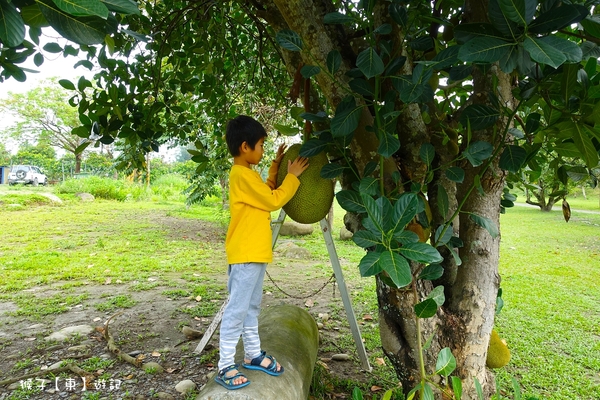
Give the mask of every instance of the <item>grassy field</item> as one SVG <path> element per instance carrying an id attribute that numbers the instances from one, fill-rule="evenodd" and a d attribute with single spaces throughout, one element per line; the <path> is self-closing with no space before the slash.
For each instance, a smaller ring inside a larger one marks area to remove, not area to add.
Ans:
<path id="1" fill-rule="evenodd" d="M 200 248 L 183 234 L 178 237 L 169 236 L 164 228 L 170 217 L 208 220 L 224 226 L 227 222 L 227 213 L 219 210 L 219 199 L 214 199 L 198 206 L 186 207 L 178 196 L 175 200 L 169 195 L 145 196 L 143 201 L 118 201 L 98 200 L 93 203 L 78 202 L 69 194 L 61 195 L 65 202 L 59 206 L 39 194 L 44 188 L 10 189 L 0 186 L 0 299 L 16 301 L 25 313 L 60 313 L 61 308 L 85 300 L 77 297 L 76 288 L 87 283 L 126 282 L 140 281 L 140 290 L 152 285 L 150 277 L 174 274 L 189 278 L 190 283 L 198 281 L 188 270 L 192 265 L 196 274 L 209 273 L 210 261 L 223 256 L 222 244 L 216 240 L 213 245 Z M 559 210 L 545 213 L 532 208 L 518 206 L 510 209 L 501 218 L 502 236 L 500 270 L 505 307 L 496 319 L 497 329 L 511 349 L 512 359 L 508 366 L 496 372 L 502 398 L 512 398 L 511 377 L 518 379 L 524 394 L 542 399 L 600 399 L 600 265 L 600 214 L 579 212 L 575 209 L 594 209 L 570 200 L 573 211 L 570 223 L 565 223 Z M 346 279 L 354 288 L 353 301 L 360 312 L 377 312 L 373 280 L 361 278 L 355 268 L 347 272 Z M 71 297 L 56 299 L 50 298 L 43 304 L 29 304 L 23 290 L 36 286 L 50 284 L 68 289 Z M 299 242 L 322 262 L 321 269 L 327 269 L 327 255 L 318 231 Z M 351 243 L 337 241 L 338 255 L 351 265 L 357 265 L 363 251 Z M 377 347 L 378 335 L 377 327 L 365 327 L 363 334 L 369 348 Z M 342 211 L 337 207 L 334 213 L 334 232 L 341 227 Z M 351 343 L 351 334 L 340 338 Z M 319 274 L 318 268 L 305 273 Z M 127 302 L 126 298 L 112 300 Z"/>

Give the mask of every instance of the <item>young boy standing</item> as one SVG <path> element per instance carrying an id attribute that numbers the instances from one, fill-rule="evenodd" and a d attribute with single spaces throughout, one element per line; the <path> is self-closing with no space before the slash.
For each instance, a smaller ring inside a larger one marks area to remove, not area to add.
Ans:
<path id="1" fill-rule="evenodd" d="M 276 157 L 269 170 L 269 175 L 266 184 L 257 172 L 252 169 L 252 165 L 257 165 L 263 157 L 265 140 L 267 134 L 263 126 L 251 117 L 241 115 L 228 122 L 226 130 L 226 141 L 230 152 L 234 160 L 229 177 L 230 221 L 225 244 L 228 263 L 228 289 L 230 296 L 222 318 L 220 333 L 220 359 L 218 363 L 219 371 L 214 381 L 229 389 L 236 389 L 249 385 L 250 381 L 239 371 L 239 365 L 234 363 L 236 346 L 241 335 L 245 353 L 243 365 L 245 368 L 259 370 L 274 376 L 282 375 L 284 368 L 271 356 L 262 351 L 258 331 L 258 318 L 262 297 L 263 281 L 267 263 L 272 262 L 272 233 L 270 223 L 270 212 L 279 209 L 291 199 L 299 187 L 300 183 L 297 177 L 308 167 L 308 159 L 300 157 L 288 164 L 288 173 L 281 185 L 275 189 L 277 172 L 285 149 L 284 145 L 279 147 Z"/>

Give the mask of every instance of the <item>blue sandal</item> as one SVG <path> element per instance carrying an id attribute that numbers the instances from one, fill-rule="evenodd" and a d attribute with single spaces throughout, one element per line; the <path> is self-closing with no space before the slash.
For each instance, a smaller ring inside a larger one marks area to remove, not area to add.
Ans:
<path id="1" fill-rule="evenodd" d="M 284 371 L 283 366 L 280 366 L 279 372 L 277 369 L 277 362 L 275 358 L 269 355 L 266 355 L 266 351 L 261 351 L 259 356 L 251 360 L 250 364 L 244 363 L 243 362 L 243 366 L 248 369 L 255 370 L 259 370 L 273 376 L 277 376 L 281 375 Z M 266 367 L 260 365 L 265 358 L 269 359 L 272 362 Z"/>
<path id="2" fill-rule="evenodd" d="M 234 364 L 230 366 L 225 368 L 224 368 L 218 372 L 217 376 L 214 379 L 217 383 L 229 390 L 233 390 L 241 388 L 249 385 L 250 381 L 248 380 L 245 382 L 237 385 L 233 383 L 236 378 L 241 377 L 247 378 L 244 374 L 238 371 L 235 375 L 231 376 L 226 376 L 226 373 L 233 370 L 237 370 L 240 364 Z"/>

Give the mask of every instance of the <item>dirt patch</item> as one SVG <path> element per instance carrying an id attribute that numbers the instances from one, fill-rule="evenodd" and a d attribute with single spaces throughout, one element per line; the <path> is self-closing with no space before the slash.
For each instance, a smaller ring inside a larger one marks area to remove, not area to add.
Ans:
<path id="1" fill-rule="evenodd" d="M 24 398 L 22 387 L 32 386 L 32 390 L 26 392 L 31 399 L 95 398 L 139 399 L 170 395 L 180 399 L 175 387 L 179 382 L 190 379 L 200 388 L 214 372 L 218 355 L 218 330 L 201 355 L 193 353 L 200 339 L 187 340 L 181 331 L 184 326 L 204 332 L 226 297 L 226 278 L 224 266 L 209 278 L 194 273 L 192 283 L 180 273 L 165 274 L 149 278 L 147 282 L 110 283 L 105 285 L 85 284 L 67 289 L 61 288 L 62 283 L 28 289 L 26 295 L 44 298 L 59 295 L 85 295 L 81 303 L 69 305 L 65 312 L 44 316 L 35 320 L 14 314 L 20 309 L 13 301 L 0 299 L 0 381 L 23 376 L 56 366 L 60 361 L 70 359 L 93 375 L 95 379 L 84 393 L 81 378 L 72 372 L 63 372 L 57 376 L 47 375 L 44 381 L 39 377 L 21 379 L 12 385 L 0 386 L 0 400 Z M 319 357 L 322 366 L 340 381 L 372 382 L 378 378 L 362 369 L 347 321 L 339 291 L 331 280 L 332 270 L 320 260 L 285 258 L 276 251 L 274 263 L 269 266 L 269 278 L 265 278 L 263 308 L 283 302 L 305 308 L 321 326 Z M 225 229 L 221 226 L 192 219 L 178 218 L 166 215 L 157 215 L 153 222 L 170 237 L 198 241 L 200 246 L 216 249 L 223 244 Z M 94 328 L 101 327 L 109 317 L 118 313 L 109 324 L 109 330 L 121 350 L 148 363 L 156 362 L 165 370 L 160 373 L 153 367 L 145 370 L 119 360 L 107 350 L 106 343 L 98 329 L 63 342 L 46 342 L 45 337 L 66 327 L 86 324 Z M 373 331 L 371 319 L 360 317 L 369 312 L 356 303 L 355 312 L 364 328 Z M 350 391 L 332 388 L 331 394 L 320 398 L 351 398 Z M 208 289 L 206 296 L 197 295 L 189 288 L 205 284 Z M 340 353 L 350 355 L 350 361 L 332 361 L 331 356 Z M 369 353 L 378 352 L 378 348 L 367 348 Z M 361 289 L 348 284 L 351 291 Z M 217 255 L 216 260 L 223 261 L 223 255 Z M 282 239 L 281 244 L 291 239 Z"/>

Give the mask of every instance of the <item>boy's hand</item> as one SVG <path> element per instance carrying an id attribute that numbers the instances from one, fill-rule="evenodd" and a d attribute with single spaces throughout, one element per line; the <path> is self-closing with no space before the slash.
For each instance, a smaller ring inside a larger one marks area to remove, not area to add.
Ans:
<path id="1" fill-rule="evenodd" d="M 292 162 L 290 159 L 288 162 L 288 173 L 290 173 L 296 176 L 297 177 L 301 175 L 308 167 L 309 166 L 308 159 L 309 158 L 302 157 L 298 157 Z"/>
<path id="2" fill-rule="evenodd" d="M 286 151 L 287 145 L 285 144 L 281 144 L 278 149 L 276 155 L 276 156 L 273 162 L 276 163 L 280 163 L 284 155 L 285 149 Z"/>

